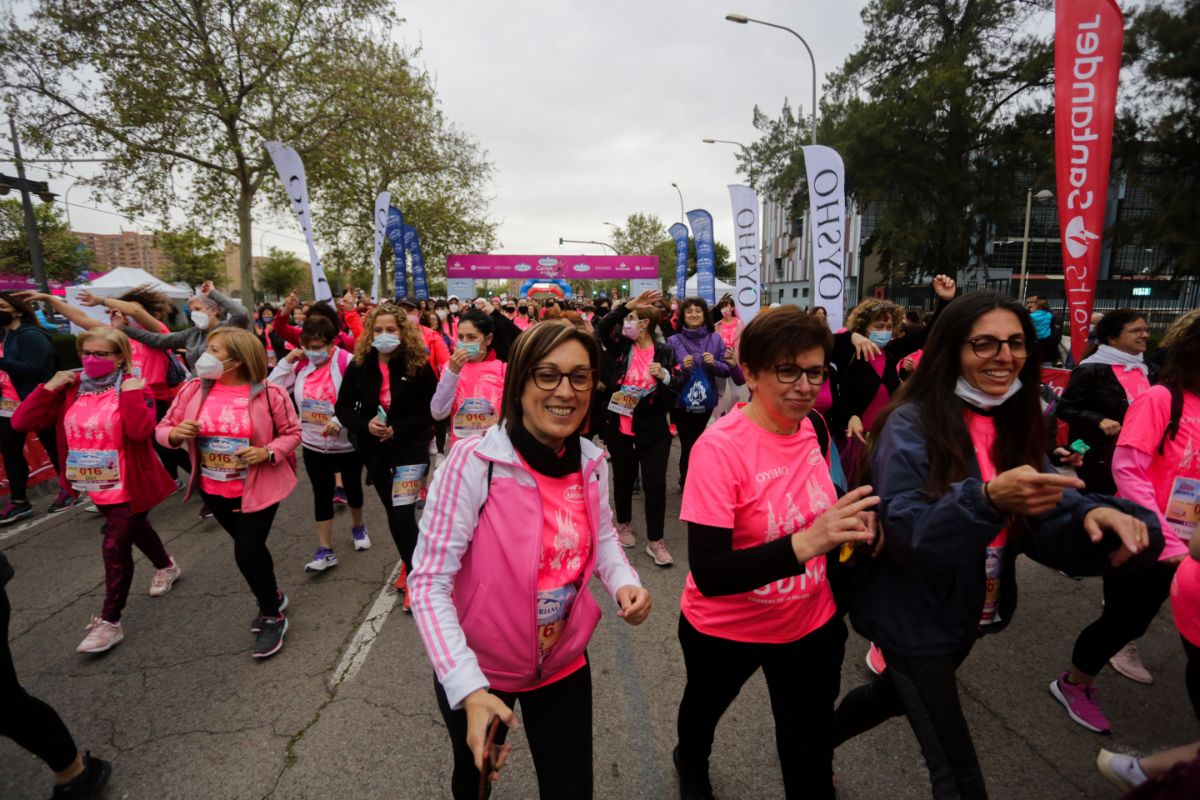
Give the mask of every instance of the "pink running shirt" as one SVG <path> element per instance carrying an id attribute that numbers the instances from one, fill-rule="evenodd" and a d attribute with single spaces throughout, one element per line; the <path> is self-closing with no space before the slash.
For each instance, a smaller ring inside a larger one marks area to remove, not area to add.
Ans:
<path id="1" fill-rule="evenodd" d="M 215 382 L 198 415 L 200 430 L 197 445 L 200 451 L 201 489 L 207 493 L 229 498 L 240 498 L 243 494 L 247 467 L 231 453 L 249 445 L 251 429 L 249 411 L 250 385 L 231 386 Z"/>
<path id="2" fill-rule="evenodd" d="M 0 417 L 12 418 L 20 402 L 20 398 L 10 377 L 6 371 L 0 370 Z M 3 347 L 0 343 L 0 357 L 3 357 Z"/>
<path id="3" fill-rule="evenodd" d="M 684 521 L 733 530 L 733 549 L 754 547 L 793 533 L 800 534 L 836 502 L 836 493 L 812 423 L 805 419 L 796 434 L 788 436 L 768 432 L 745 416 L 745 404 L 739 404 L 702 434 L 693 448 L 680 516 Z M 786 643 L 796 641 L 825 624 L 835 613 L 834 600 L 826 578 L 826 555 L 807 561 L 804 574 L 786 578 L 745 593 L 713 597 L 703 596 L 689 572 L 681 600 L 681 608 L 688 621 L 701 633 L 735 641 L 757 643 Z"/>
<path id="4" fill-rule="evenodd" d="M 1172 583 L 1170 597 L 1172 612 L 1176 626 L 1182 636 L 1195 646 L 1200 647 L 1200 562 L 1186 555 L 1177 569 Z"/>
<path id="5" fill-rule="evenodd" d="M 390 412 L 391 400 L 390 377 L 390 368 L 389 364 L 379 360 L 378 364 L 382 379 L 380 388 L 379 405 L 383 407 L 385 411 Z"/>
<path id="6" fill-rule="evenodd" d="M 1123 366 L 1115 365 L 1111 368 L 1115 376 L 1125 392 L 1128 402 L 1131 403 L 1150 388 L 1148 377 L 1139 369 L 1126 370 Z"/>
<path id="7" fill-rule="evenodd" d="M 146 383 L 146 388 L 155 400 L 171 400 L 177 390 L 167 385 L 168 356 L 165 351 L 147 346 L 130 338 L 132 364 L 137 373 Z M 159 320 L 156 332 L 165 334 L 170 332 L 169 328 Z"/>
<path id="8" fill-rule="evenodd" d="M 82 491 L 89 491 L 90 498 L 98 505 L 113 505 L 130 502 L 131 498 L 123 483 L 123 476 L 127 474 L 126 458 L 123 445 L 123 426 L 121 420 L 117 393 L 114 386 L 102 392 L 78 395 L 63 419 L 68 449 L 66 472 L 73 485 L 96 479 L 96 465 L 110 476 L 112 466 L 118 466 L 117 485 L 110 489 L 94 490 L 85 485 L 75 487 Z"/>
<path id="9" fill-rule="evenodd" d="M 987 577 L 985 598 L 980 620 L 981 626 L 999 622 L 1000 573 L 1002 568 L 1004 549 L 1007 543 L 1007 528 L 1003 528 L 987 547 L 985 569 Z M 969 409 L 964 409 L 964 420 L 972 441 L 982 480 L 986 482 L 996 478 L 996 469 L 992 456 L 996 435 L 993 418 L 974 413 Z"/>
<path id="10" fill-rule="evenodd" d="M 628 366 L 626 373 L 621 382 L 622 387 L 632 387 L 637 389 L 650 390 L 656 388 L 656 382 L 649 372 L 649 365 L 653 362 L 654 354 L 653 345 L 642 348 L 634 345 L 630 351 Z M 619 423 L 619 431 L 626 435 L 633 435 L 632 422 L 632 416 L 620 416 Z"/>

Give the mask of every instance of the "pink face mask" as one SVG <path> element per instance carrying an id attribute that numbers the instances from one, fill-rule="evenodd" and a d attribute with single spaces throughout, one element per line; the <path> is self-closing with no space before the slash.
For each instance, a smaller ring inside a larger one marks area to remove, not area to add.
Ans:
<path id="1" fill-rule="evenodd" d="M 115 370 L 117 365 L 112 359 L 101 356 L 91 355 L 87 355 L 82 358 L 83 372 L 89 377 L 95 379 L 100 379 L 110 374 Z"/>

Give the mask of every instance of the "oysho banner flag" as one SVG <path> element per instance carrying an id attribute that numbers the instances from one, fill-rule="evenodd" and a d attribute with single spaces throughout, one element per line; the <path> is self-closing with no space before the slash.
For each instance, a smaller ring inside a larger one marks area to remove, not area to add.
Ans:
<path id="1" fill-rule="evenodd" d="M 735 229 L 735 300 L 739 315 L 745 323 L 749 323 L 761 308 L 761 295 L 759 259 L 759 219 L 757 194 L 752 188 L 742 185 L 729 185 Z"/>
<path id="2" fill-rule="evenodd" d="M 425 300 L 429 298 L 425 268 L 418 233 L 412 225 L 404 224 L 404 246 L 410 255 L 412 263 L 411 267 L 414 297 L 418 300 Z"/>
<path id="3" fill-rule="evenodd" d="M 844 233 L 846 229 L 844 179 L 844 165 L 841 156 L 832 148 L 820 145 L 803 146 L 812 222 L 812 244 L 814 304 L 825 308 L 829 329 L 836 331 L 843 327 L 844 307 Z"/>
<path id="4" fill-rule="evenodd" d="M 1102 252 L 1102 234 L 1106 210 L 1116 98 L 1123 43 L 1123 15 L 1114 0 L 1057 0 L 1055 34 L 1055 152 L 1057 199 L 1064 272 L 1064 282 L 1071 334 L 1071 350 L 1076 360 L 1083 358 Z"/>
<path id="5" fill-rule="evenodd" d="M 711 306 L 715 304 L 715 261 L 713 225 L 711 214 L 705 210 L 698 209 L 686 212 L 695 243 L 696 253 L 697 294 Z"/>
<path id="6" fill-rule="evenodd" d="M 384 190 L 377 197 L 374 212 L 374 236 L 373 279 L 371 292 L 372 300 L 377 303 L 379 299 L 379 295 L 381 279 L 381 254 L 389 215 L 388 210 L 390 205 L 391 193 Z"/>
<path id="7" fill-rule="evenodd" d="M 395 282 L 394 299 L 398 300 L 407 296 L 407 267 L 405 255 L 404 231 L 405 225 L 403 215 L 396 207 L 389 207 L 386 234 L 393 250 L 395 266 Z"/>
<path id="8" fill-rule="evenodd" d="M 332 301 L 332 293 L 319 261 L 313 236 L 311 212 L 303 163 L 297 152 L 293 148 L 276 141 L 263 142 L 280 177 L 306 239 L 309 253 L 314 294 L 317 301 Z"/>
<path id="9" fill-rule="evenodd" d="M 668 231 L 674 242 L 675 249 L 676 279 L 676 298 L 680 303 L 686 295 L 686 284 L 689 237 L 688 228 L 680 222 L 671 225 Z"/>

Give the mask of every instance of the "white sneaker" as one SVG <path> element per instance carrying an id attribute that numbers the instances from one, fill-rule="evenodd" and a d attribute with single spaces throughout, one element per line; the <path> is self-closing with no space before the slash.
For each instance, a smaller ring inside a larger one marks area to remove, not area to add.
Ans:
<path id="1" fill-rule="evenodd" d="M 319 547 L 312 561 L 308 562 L 305 567 L 305 572 L 322 572 L 337 565 L 338 561 L 337 557 L 334 551 L 323 547 Z"/>
<path id="2" fill-rule="evenodd" d="M 352 533 L 353 543 L 355 551 L 360 551 L 370 549 L 371 543 L 365 523 L 363 526 L 352 526 Z"/>
<path id="3" fill-rule="evenodd" d="M 173 583 L 181 577 L 182 571 L 175 561 L 171 556 L 171 563 L 169 567 L 155 571 L 149 591 L 150 596 L 157 597 L 164 595 L 171 590 Z"/>
<path id="4" fill-rule="evenodd" d="M 1124 754 L 1114 753 L 1102 748 L 1097 755 L 1097 767 L 1102 774 L 1112 785 L 1125 792 L 1137 787 L 1146 781 L 1136 757 Z"/>
<path id="5" fill-rule="evenodd" d="M 97 654 L 104 652 L 114 647 L 124 639 L 121 623 L 111 623 L 93 615 L 90 623 L 86 626 L 89 632 L 76 649 L 79 653 Z"/>

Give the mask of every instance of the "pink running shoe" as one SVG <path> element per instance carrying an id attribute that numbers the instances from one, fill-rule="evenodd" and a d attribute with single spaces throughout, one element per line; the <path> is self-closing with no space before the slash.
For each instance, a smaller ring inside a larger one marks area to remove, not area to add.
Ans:
<path id="1" fill-rule="evenodd" d="M 1119 652 L 1109 659 L 1109 663 L 1115 671 L 1129 679 L 1144 685 L 1152 685 L 1155 679 L 1142 662 L 1135 642 L 1128 642 Z"/>
<path id="2" fill-rule="evenodd" d="M 1068 672 L 1063 672 L 1058 679 L 1050 684 L 1051 693 L 1066 709 L 1071 719 L 1081 726 L 1098 733 L 1106 734 L 1110 732 L 1111 725 L 1097 703 L 1095 687 L 1090 685 L 1073 685 L 1067 681 Z"/>
<path id="3" fill-rule="evenodd" d="M 164 595 L 171 590 L 173 583 L 181 577 L 182 571 L 172 556 L 169 567 L 155 571 L 149 591 L 150 596 L 157 597 Z"/>
<path id="4" fill-rule="evenodd" d="M 636 542 L 630 523 L 616 523 L 616 530 L 620 544 L 625 548 L 631 548 L 635 546 Z"/>
<path id="5" fill-rule="evenodd" d="M 872 642 L 865 659 L 868 668 L 875 676 L 882 676 L 887 667 L 882 651 Z"/>
<path id="6" fill-rule="evenodd" d="M 109 650 L 121 642 L 124 638 L 121 623 L 110 623 L 94 615 L 86 627 L 89 632 L 76 649 L 78 653 L 98 654 Z"/>
<path id="7" fill-rule="evenodd" d="M 657 566 L 664 567 L 670 566 L 674 563 L 673 559 L 665 545 L 662 539 L 649 542 L 645 552 L 652 558 Z"/>

